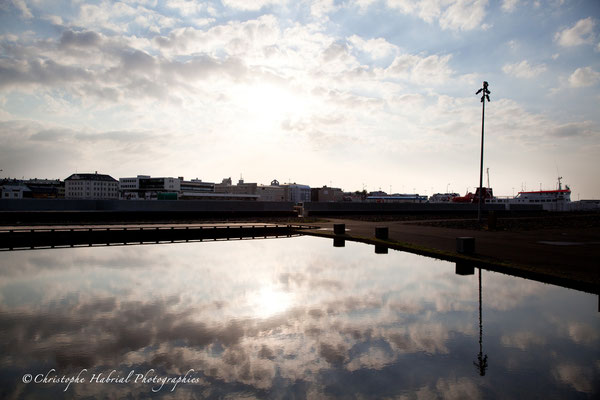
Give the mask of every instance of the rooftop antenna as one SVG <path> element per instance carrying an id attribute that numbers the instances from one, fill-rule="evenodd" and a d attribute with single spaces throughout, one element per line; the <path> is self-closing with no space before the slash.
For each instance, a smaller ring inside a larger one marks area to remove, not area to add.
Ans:
<path id="1" fill-rule="evenodd" d="M 490 167 L 486 168 L 487 181 L 487 185 L 488 189 L 490 187 L 489 174 L 489 168 Z"/>
<path id="2" fill-rule="evenodd" d="M 482 196 L 483 192 L 482 188 L 483 178 L 483 163 L 484 141 L 484 125 L 485 107 L 486 101 L 484 100 L 490 101 L 489 96 L 491 93 L 488 89 L 488 81 L 483 81 L 483 87 L 478 90 L 475 95 L 482 93 L 481 99 L 482 107 L 482 113 L 481 148 L 480 176 L 479 186 L 478 209 L 478 220 L 481 224 L 481 220 Z"/>

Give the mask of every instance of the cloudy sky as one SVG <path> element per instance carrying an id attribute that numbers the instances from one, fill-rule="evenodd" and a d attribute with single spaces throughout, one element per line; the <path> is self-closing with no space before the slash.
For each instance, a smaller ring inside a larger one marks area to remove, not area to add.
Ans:
<path id="1" fill-rule="evenodd" d="M 491 185 L 497 195 L 511 195 L 523 189 L 555 188 L 558 173 L 573 190 L 572 198 L 600 198 L 600 92 L 600 1 L 458 0 L 320 0 L 110 1 L 5 0 L 0 2 L 0 167 L 2 176 L 64 178 L 77 171 L 107 173 L 116 178 L 143 174 L 219 181 L 225 177 L 267 184 L 273 179 L 319 186 L 331 184 L 346 190 L 378 190 L 430 194 L 450 190 L 462 193 L 478 185 L 481 124 L 481 103 L 475 93 L 484 79 L 490 83 L 491 101 L 486 107 L 486 146 L 484 166 L 489 169 Z"/>

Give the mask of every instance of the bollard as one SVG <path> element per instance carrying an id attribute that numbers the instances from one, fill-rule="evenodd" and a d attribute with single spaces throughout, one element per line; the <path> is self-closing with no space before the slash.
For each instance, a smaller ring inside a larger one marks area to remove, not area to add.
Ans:
<path id="1" fill-rule="evenodd" d="M 389 236 L 389 234 L 388 227 L 376 227 L 375 230 L 375 237 L 378 239 L 387 240 Z"/>
<path id="2" fill-rule="evenodd" d="M 334 234 L 339 235 L 344 234 L 345 232 L 345 224 L 334 224 L 333 226 Z"/>
<path id="3" fill-rule="evenodd" d="M 457 252 L 463 254 L 473 254 L 475 251 L 475 238 L 471 237 L 458 237 L 457 239 L 456 237 L 457 248 Z"/>
<path id="4" fill-rule="evenodd" d="M 474 266 L 471 264 L 463 262 L 457 262 L 455 266 L 455 271 L 456 275 L 466 276 L 469 275 L 474 275 Z"/>
<path id="5" fill-rule="evenodd" d="M 376 245 L 375 246 L 375 254 L 388 254 L 388 249 L 386 246 Z"/>

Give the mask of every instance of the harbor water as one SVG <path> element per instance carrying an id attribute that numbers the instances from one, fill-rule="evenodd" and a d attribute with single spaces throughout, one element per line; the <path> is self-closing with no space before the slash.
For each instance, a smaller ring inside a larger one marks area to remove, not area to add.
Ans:
<path id="1" fill-rule="evenodd" d="M 337 243 L 321 238 L 304 236 L 288 238 L 122 246 L 107 246 L 1 252 L 0 266 L 0 398 L 134 398 L 263 399 L 391 399 L 598 398 L 600 394 L 600 318 L 597 295 L 528 280 L 477 268 L 460 270 L 452 263 L 393 250 L 376 252 L 373 246 L 353 242 Z"/>

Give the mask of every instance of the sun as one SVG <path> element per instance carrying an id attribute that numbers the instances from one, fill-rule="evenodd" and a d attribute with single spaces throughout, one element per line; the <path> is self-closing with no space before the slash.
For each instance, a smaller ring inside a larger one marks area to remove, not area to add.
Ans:
<path id="1" fill-rule="evenodd" d="M 308 98 L 300 91 L 283 84 L 258 82 L 239 87 L 236 95 L 238 106 L 245 114 L 245 121 L 247 126 L 253 126 L 259 129 L 266 129 L 277 128 L 281 126 L 282 121 L 299 119 L 308 112 L 309 104 Z"/>

